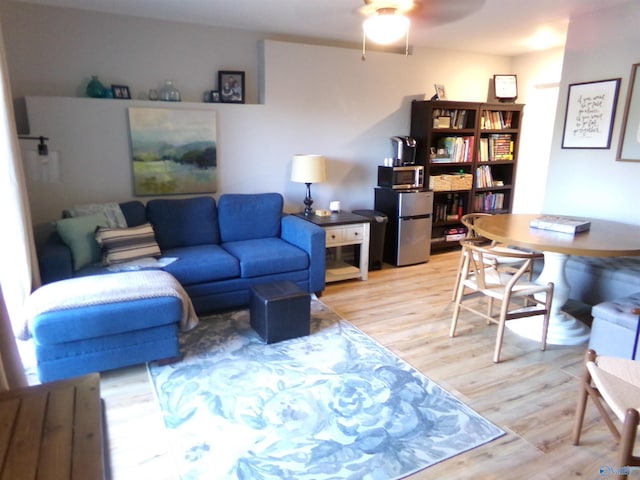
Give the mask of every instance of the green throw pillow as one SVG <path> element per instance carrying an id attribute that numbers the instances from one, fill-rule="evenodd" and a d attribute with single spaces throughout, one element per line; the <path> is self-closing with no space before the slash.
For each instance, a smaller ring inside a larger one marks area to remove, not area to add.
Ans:
<path id="1" fill-rule="evenodd" d="M 93 263 L 101 261 L 101 250 L 95 238 L 95 232 L 98 227 L 107 227 L 107 221 L 106 216 L 102 213 L 97 214 L 68 218 L 62 219 L 56 222 L 56 228 L 60 236 L 67 246 L 71 249 L 73 261 L 74 271 Z"/>

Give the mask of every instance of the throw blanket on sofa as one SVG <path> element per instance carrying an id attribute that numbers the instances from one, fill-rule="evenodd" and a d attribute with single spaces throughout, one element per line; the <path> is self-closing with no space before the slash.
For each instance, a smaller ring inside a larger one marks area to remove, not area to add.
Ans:
<path id="1" fill-rule="evenodd" d="M 134 300 L 171 296 L 179 298 L 182 303 L 183 309 L 180 325 L 181 331 L 187 331 L 193 328 L 199 323 L 190 298 L 181 285 L 173 276 L 164 271 L 150 270 L 145 271 L 127 272 L 81 277 L 65 280 L 44 285 L 32 293 L 28 299 L 25 306 L 26 320 L 23 331 L 18 333 L 18 338 L 25 339 L 30 338 L 29 321 L 41 314 L 46 312 Z"/>
<path id="2" fill-rule="evenodd" d="M 127 228 L 127 223 L 119 204 L 114 202 L 109 202 L 111 203 L 97 204 L 76 205 L 67 212 L 73 217 L 88 215 L 99 213 L 103 213 L 107 219 L 107 223 L 110 228 Z"/>

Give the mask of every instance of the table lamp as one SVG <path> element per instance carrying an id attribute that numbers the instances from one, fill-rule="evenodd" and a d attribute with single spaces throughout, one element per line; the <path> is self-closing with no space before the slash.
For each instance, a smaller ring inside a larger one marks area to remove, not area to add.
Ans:
<path id="1" fill-rule="evenodd" d="M 298 154 L 293 156 L 291 175 L 291 181 L 306 184 L 306 197 L 304 201 L 305 206 L 304 215 L 308 216 L 313 213 L 311 207 L 313 200 L 311 196 L 310 187 L 311 183 L 318 183 L 326 180 L 325 158 L 321 155 Z"/>

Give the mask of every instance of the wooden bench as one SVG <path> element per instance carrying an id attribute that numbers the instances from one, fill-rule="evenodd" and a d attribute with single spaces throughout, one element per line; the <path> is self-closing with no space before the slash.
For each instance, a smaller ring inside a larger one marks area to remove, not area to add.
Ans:
<path id="1" fill-rule="evenodd" d="M 10 479 L 98 480 L 107 478 L 103 431 L 103 414 L 98 373 L 86 376 L 7 391 L 0 394 L 0 478 Z"/>

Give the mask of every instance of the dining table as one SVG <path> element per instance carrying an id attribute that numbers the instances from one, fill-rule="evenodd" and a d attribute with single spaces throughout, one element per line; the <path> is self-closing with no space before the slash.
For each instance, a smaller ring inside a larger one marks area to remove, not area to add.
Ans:
<path id="1" fill-rule="evenodd" d="M 544 264 L 539 276 L 534 280 L 538 283 L 554 282 L 552 306 L 547 339 L 547 343 L 557 345 L 579 345 L 589 342 L 590 327 L 561 309 L 570 297 L 571 288 L 566 276 L 565 267 L 570 256 L 608 257 L 631 256 L 640 256 L 640 225 L 636 225 L 602 219 L 579 217 L 572 216 L 567 218 L 590 222 L 590 229 L 577 233 L 567 233 L 531 227 L 531 222 L 544 214 L 496 214 L 477 219 L 473 226 L 478 234 L 500 243 L 533 251 L 538 251 L 544 253 Z M 507 322 L 508 329 L 527 338 L 539 340 L 540 336 L 542 318 L 532 317 Z"/>

